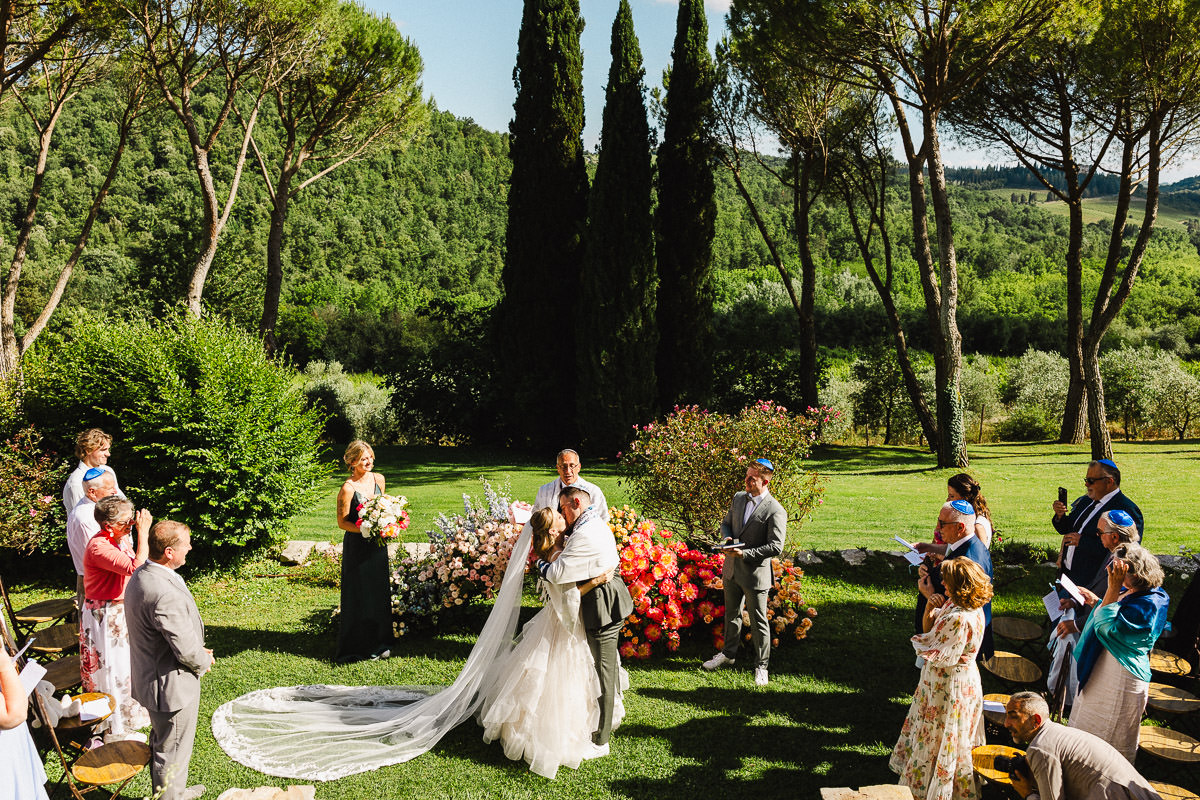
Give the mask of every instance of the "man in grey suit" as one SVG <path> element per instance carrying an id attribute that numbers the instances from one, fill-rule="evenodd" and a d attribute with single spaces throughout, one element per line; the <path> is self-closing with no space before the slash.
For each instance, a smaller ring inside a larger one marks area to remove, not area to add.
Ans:
<path id="1" fill-rule="evenodd" d="M 212 650 L 204 648 L 204 628 L 196 604 L 181 577 L 174 571 L 184 564 L 191 547 L 188 526 L 165 519 L 154 525 L 149 536 L 149 559 L 131 575 L 124 597 L 131 652 L 132 694 L 150 713 L 152 728 L 150 743 L 152 750 L 151 774 L 154 791 L 163 790 L 162 800 L 193 800 L 203 795 L 204 786 L 187 786 L 188 769 L 196 731 L 200 694 L 200 678 L 214 665 Z"/>
<path id="2" fill-rule="evenodd" d="M 1018 692 L 1007 702 L 1005 725 L 1018 743 L 1027 743 L 1026 759 L 1029 771 L 1017 770 L 1012 776 L 1013 786 L 1021 796 L 1030 800 L 1161 800 L 1160 796 L 1123 756 L 1107 742 L 1086 731 L 1061 725 L 1050 720 L 1049 705 L 1041 696 L 1031 692 Z"/>
<path id="3" fill-rule="evenodd" d="M 783 552 L 788 518 L 783 506 L 770 495 L 769 486 L 775 468 L 769 460 L 760 457 L 746 469 L 745 491 L 736 493 L 720 528 L 724 543 L 735 547 L 726 548 L 723 575 L 725 602 L 724 648 L 702 666 L 710 672 L 720 667 L 734 664 L 741 637 L 743 603 L 748 604 L 751 621 L 751 634 L 755 657 L 755 682 L 759 687 L 767 684 L 771 636 L 767 615 L 768 594 L 774 579 L 770 560 Z"/>

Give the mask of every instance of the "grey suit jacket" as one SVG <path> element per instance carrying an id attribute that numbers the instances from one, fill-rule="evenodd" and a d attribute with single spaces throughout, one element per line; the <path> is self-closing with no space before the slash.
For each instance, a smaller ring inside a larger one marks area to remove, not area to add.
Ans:
<path id="1" fill-rule="evenodd" d="M 125 592 L 126 615 L 131 652 L 132 696 L 148 710 L 163 712 L 177 711 L 199 700 L 200 678 L 211 667 L 213 660 L 204 648 L 204 627 L 192 596 L 169 570 L 148 562 L 138 568 L 131 577 Z"/>
<path id="2" fill-rule="evenodd" d="M 770 564 L 771 559 L 781 554 L 785 542 L 788 516 L 781 504 L 771 495 L 759 503 L 750 518 L 743 523 L 748 495 L 745 491 L 736 493 L 720 527 L 721 538 L 734 538 L 744 543 L 743 558 L 727 557 L 724 562 L 723 579 L 735 579 L 745 588 L 760 590 L 767 589 L 772 585 L 773 577 Z"/>
<path id="3" fill-rule="evenodd" d="M 1089 733 L 1052 722 L 1046 722 L 1029 743 L 1026 755 L 1037 785 L 1040 800 L 1158 800 L 1159 796 L 1127 760 L 1107 742 Z"/>

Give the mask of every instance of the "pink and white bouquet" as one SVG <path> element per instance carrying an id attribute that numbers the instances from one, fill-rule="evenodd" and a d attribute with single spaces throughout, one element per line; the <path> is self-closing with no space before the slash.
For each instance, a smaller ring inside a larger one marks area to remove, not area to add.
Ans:
<path id="1" fill-rule="evenodd" d="M 398 541 L 402 532 L 409 527 L 409 515 L 405 508 L 409 502 L 405 497 L 382 494 L 371 497 L 358 507 L 359 517 L 358 527 L 363 538 L 370 539 L 383 546 L 392 541 Z"/>

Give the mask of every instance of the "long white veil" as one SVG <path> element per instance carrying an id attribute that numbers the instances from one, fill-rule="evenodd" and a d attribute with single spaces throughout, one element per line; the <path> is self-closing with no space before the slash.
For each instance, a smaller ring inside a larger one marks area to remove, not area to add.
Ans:
<path id="1" fill-rule="evenodd" d="M 212 730 L 220 746 L 236 761 L 268 775 L 321 781 L 330 780 L 410 760 L 432 748 L 445 734 L 479 710 L 493 665 L 512 650 L 521 603 L 523 576 L 531 542 L 531 528 L 527 523 L 513 547 L 495 604 L 458 678 L 445 689 L 369 686 L 296 686 L 253 691 L 220 706 L 212 717 Z"/>

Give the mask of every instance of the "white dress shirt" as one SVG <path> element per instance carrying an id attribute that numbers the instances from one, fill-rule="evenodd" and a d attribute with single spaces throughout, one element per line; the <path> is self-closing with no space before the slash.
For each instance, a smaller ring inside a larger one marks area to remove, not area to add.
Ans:
<path id="1" fill-rule="evenodd" d="M 85 494 L 83 486 L 84 475 L 91 467 L 81 461 L 77 467 L 66 480 L 62 495 L 65 509 L 69 515 Z M 112 474 L 118 497 L 125 498 L 124 494 L 120 487 L 114 470 L 106 465 L 99 466 L 99 468 Z"/>

